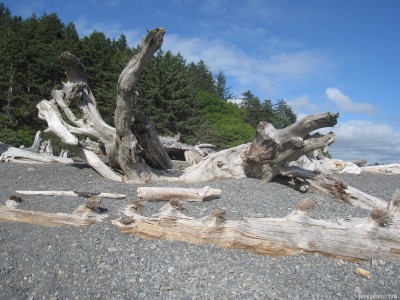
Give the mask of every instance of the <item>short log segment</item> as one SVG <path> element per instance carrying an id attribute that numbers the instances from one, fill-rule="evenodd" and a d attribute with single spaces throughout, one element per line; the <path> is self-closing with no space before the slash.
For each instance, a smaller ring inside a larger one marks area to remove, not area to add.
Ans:
<path id="1" fill-rule="evenodd" d="M 187 201 L 200 202 L 215 199 L 220 197 L 221 191 L 220 189 L 214 189 L 207 186 L 201 189 L 189 188 L 180 188 L 158 187 L 139 187 L 137 190 L 138 197 L 144 200 L 149 201 L 172 201 L 170 200 Z"/>
<path id="2" fill-rule="evenodd" d="M 127 234 L 135 234 L 147 239 L 165 239 L 200 244 L 212 244 L 227 248 L 245 249 L 260 254 L 277 256 L 316 253 L 348 260 L 362 260 L 379 259 L 400 262 L 400 219 L 395 219 L 392 224 L 386 227 L 381 227 L 378 221 L 372 217 L 357 219 L 351 221 L 339 220 L 335 223 L 322 220 L 316 220 L 309 217 L 306 210 L 314 205 L 299 205 L 299 208 L 284 218 L 258 218 L 252 219 L 218 221 L 214 214 L 200 219 L 189 217 L 183 214 L 168 203 L 160 211 L 157 217 L 146 217 L 136 214 L 129 210 L 125 210 L 125 214 L 133 220 L 127 224 L 120 223 L 120 219 L 111 221 L 118 229 Z"/>
<path id="3" fill-rule="evenodd" d="M 0 222 L 19 222 L 51 227 L 60 226 L 64 226 L 85 227 L 101 222 L 104 216 L 97 215 L 77 214 L 55 213 L 50 213 L 31 211 L 23 210 L 12 208 L 2 205 L 0 205 Z"/>

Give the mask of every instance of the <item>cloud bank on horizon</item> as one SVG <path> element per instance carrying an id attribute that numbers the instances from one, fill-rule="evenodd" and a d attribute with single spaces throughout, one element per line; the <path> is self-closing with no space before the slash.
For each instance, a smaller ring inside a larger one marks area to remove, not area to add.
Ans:
<path id="1" fill-rule="evenodd" d="M 286 100 L 300 117 L 306 114 L 330 111 L 340 113 L 339 123 L 333 130 L 338 136 L 330 151 L 334 157 L 348 161 L 366 158 L 370 163 L 400 161 L 400 138 L 399 97 L 400 59 L 398 55 L 400 48 L 400 20 L 395 13 L 400 10 L 400 1 L 388 1 L 381 3 L 371 0 L 347 2 L 339 0 L 333 4 L 322 1 L 301 2 L 293 0 L 283 2 L 250 0 L 244 2 L 221 0 L 155 1 L 83 0 L 58 3 L 48 0 L 3 1 L 12 13 L 28 17 L 34 13 L 39 16 L 44 12 L 56 12 L 65 23 L 73 21 L 82 38 L 96 30 L 116 39 L 123 33 L 131 46 L 137 45 L 147 30 L 161 25 L 167 29 L 163 49 L 182 54 L 188 62 L 203 60 L 211 69 L 212 73 L 223 72 L 233 93 L 238 96 L 248 89 L 261 99 Z"/>

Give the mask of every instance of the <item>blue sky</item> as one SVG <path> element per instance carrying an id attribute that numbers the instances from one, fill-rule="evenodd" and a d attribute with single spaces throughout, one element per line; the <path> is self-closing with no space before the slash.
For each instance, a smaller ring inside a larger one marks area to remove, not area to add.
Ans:
<path id="1" fill-rule="evenodd" d="M 148 28 L 163 27 L 167 30 L 162 49 L 182 53 L 188 62 L 203 59 L 215 74 L 219 71 L 224 72 L 232 92 L 238 97 L 248 89 L 261 99 L 286 100 L 300 117 L 308 114 L 328 111 L 340 113 L 339 123 L 332 130 L 336 132 L 338 138 L 329 150 L 335 158 L 347 160 L 368 159 L 369 162 L 400 162 L 400 0 L 307 0 L 303 1 L 291 0 L 239 0 L 165 0 L 161 1 L 143 0 L 71 0 L 67 1 L 49 0 L 14 0 L 2 2 L 16 15 L 27 17 L 34 13 L 40 16 L 44 12 L 56 12 L 64 23 L 74 22 L 81 37 L 89 34 L 95 30 L 103 32 L 111 38 L 117 38 L 123 33 L 132 47 L 138 44 Z"/>

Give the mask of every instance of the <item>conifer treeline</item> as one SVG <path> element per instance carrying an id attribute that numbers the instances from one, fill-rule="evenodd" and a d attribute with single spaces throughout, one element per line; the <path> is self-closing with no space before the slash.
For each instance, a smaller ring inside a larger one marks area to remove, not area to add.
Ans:
<path id="1" fill-rule="evenodd" d="M 63 51 L 69 51 L 81 59 L 87 69 L 89 85 L 96 98 L 99 111 L 108 124 L 113 125 L 117 78 L 128 61 L 135 53 L 137 49 L 128 47 L 126 39 L 123 35 L 117 40 L 112 40 L 100 32 L 94 32 L 88 36 L 80 38 L 73 23 L 63 24 L 55 13 L 45 14 L 40 17 L 34 15 L 26 19 L 14 15 L 1 3 L 0 6 L 0 141 L 17 146 L 22 144 L 30 145 L 37 130 L 46 128 L 46 124 L 38 119 L 36 106 L 39 101 L 49 98 L 51 90 L 65 80 L 64 70 L 58 58 Z M 137 88 L 139 94 L 136 104 L 136 110 L 144 112 L 155 122 L 157 130 L 161 135 L 173 135 L 180 132 L 184 142 L 195 144 L 199 142 L 217 144 L 220 148 L 229 147 L 248 142 L 254 137 L 256 127 L 261 120 L 268 121 L 280 129 L 296 121 L 296 115 L 283 99 L 274 104 L 269 100 L 261 102 L 259 98 L 248 91 L 242 94 L 242 105 L 238 106 L 226 100 L 233 97 L 226 85 L 226 79 L 222 72 L 214 75 L 203 61 L 187 63 L 182 55 L 160 50 L 143 72 L 138 81 Z"/>

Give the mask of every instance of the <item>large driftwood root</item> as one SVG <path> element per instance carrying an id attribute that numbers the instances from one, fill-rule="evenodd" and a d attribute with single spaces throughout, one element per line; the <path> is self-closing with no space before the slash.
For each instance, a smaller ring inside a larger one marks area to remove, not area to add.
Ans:
<path id="1" fill-rule="evenodd" d="M 198 219 L 187 216 L 169 203 L 162 207 L 157 216 L 147 217 L 138 214 L 127 208 L 124 212 L 126 216 L 111 222 L 122 232 L 128 234 L 134 234 L 147 239 L 165 239 L 200 244 L 212 244 L 227 248 L 243 249 L 265 255 L 277 256 L 316 253 L 348 260 L 362 260 L 381 259 L 400 262 L 400 219 L 391 217 L 389 213 L 385 213 L 373 211 L 369 218 L 355 218 L 350 221 L 338 219 L 336 223 L 313 219 L 308 216 L 307 212 L 318 203 L 314 200 L 305 200 L 299 204 L 297 209 L 284 218 L 252 218 L 241 220 L 227 220 L 224 212 L 222 220 L 219 213 L 214 213 L 208 216 Z"/>

